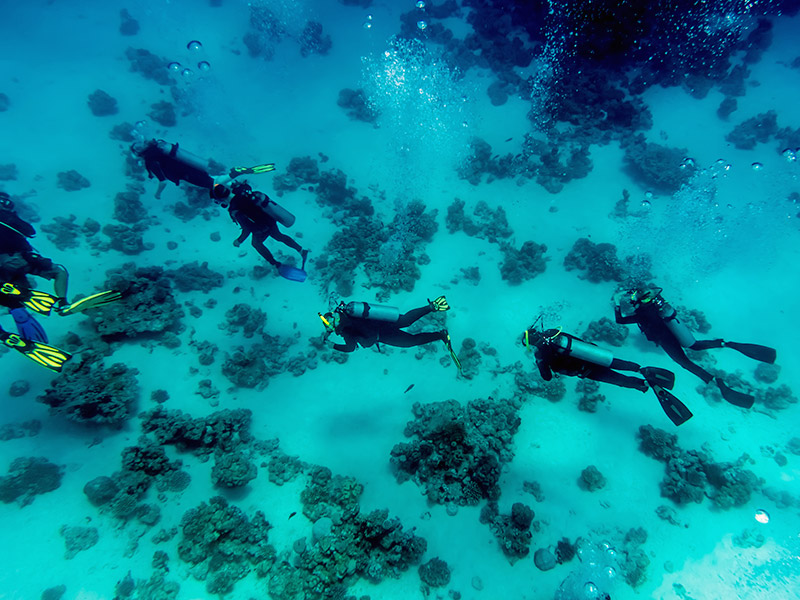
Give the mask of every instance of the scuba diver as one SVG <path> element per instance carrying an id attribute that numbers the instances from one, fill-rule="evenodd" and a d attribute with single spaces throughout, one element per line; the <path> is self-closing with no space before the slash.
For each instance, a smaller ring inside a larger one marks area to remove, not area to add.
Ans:
<path id="1" fill-rule="evenodd" d="M 445 345 L 458 369 L 462 369 L 460 363 L 453 349 L 448 331 L 428 332 L 413 334 L 401 330 L 411 325 L 422 317 L 433 312 L 442 312 L 450 309 L 445 296 L 439 296 L 425 306 L 400 314 L 399 309 L 391 306 L 369 304 L 365 302 L 342 302 L 331 312 L 319 315 L 326 329 L 325 340 L 334 332 L 344 338 L 345 344 L 333 344 L 334 349 L 341 352 L 353 352 L 359 345 L 364 348 L 382 344 L 403 348 L 409 348 L 441 340 Z"/>
<path id="2" fill-rule="evenodd" d="M 278 223 L 290 228 L 295 223 L 295 216 L 269 198 L 266 194 L 256 191 L 245 181 L 234 181 L 229 187 L 220 183 L 213 186 L 212 197 L 223 207 L 227 207 L 231 219 L 241 227 L 241 234 L 232 244 L 238 248 L 250 235 L 252 245 L 265 260 L 278 269 L 280 276 L 296 281 L 304 281 L 306 276 L 304 269 L 309 250 L 303 248 L 290 236 L 280 231 Z M 266 238 L 272 238 L 297 251 L 302 259 L 302 265 L 299 269 L 277 261 L 264 244 Z"/>
<path id="3" fill-rule="evenodd" d="M 162 193 L 166 186 L 166 180 L 172 181 L 175 185 L 179 185 L 181 181 L 186 181 L 194 185 L 211 191 L 216 183 L 227 184 L 239 175 L 264 173 L 274 170 L 274 164 L 270 163 L 249 167 L 233 167 L 227 177 L 214 178 L 208 173 L 209 162 L 180 148 L 178 143 L 171 144 L 163 140 L 150 139 L 146 143 L 143 138 L 131 145 L 131 151 L 138 157 L 144 160 L 144 165 L 150 178 L 155 178 L 160 182 L 154 197 L 160 199 Z"/>
<path id="4" fill-rule="evenodd" d="M 696 340 L 690 331 L 677 317 L 676 310 L 664 300 L 661 294 L 663 288 L 653 287 L 644 287 L 632 290 L 617 292 L 614 296 L 615 321 L 620 324 L 636 323 L 647 339 L 659 346 L 679 365 L 697 376 L 707 384 L 714 381 L 726 401 L 738 407 L 751 408 L 755 400 L 752 395 L 737 391 L 727 386 L 721 378 L 713 375 L 689 359 L 683 349 L 701 350 L 726 347 L 734 349 L 751 358 L 768 363 L 774 363 L 776 356 L 775 349 L 759 345 L 726 341 L 722 339 L 704 340 Z M 621 299 L 626 294 L 634 311 L 629 315 L 622 315 Z"/>
<path id="5" fill-rule="evenodd" d="M 646 392 L 650 389 L 655 393 L 664 412 L 677 427 L 692 417 L 691 411 L 677 398 L 669 392 L 674 384 L 674 375 L 671 371 L 656 367 L 643 367 L 634 362 L 617 358 L 608 350 L 558 329 L 538 330 L 535 323 L 523 333 L 522 343 L 529 350 L 534 349 L 536 363 L 542 378 L 546 381 L 550 381 L 555 373 L 582 378 Z M 628 371 L 641 374 L 643 378 L 623 374 L 617 371 Z"/>
<path id="6" fill-rule="evenodd" d="M 19 335 L 23 340 L 46 343 L 48 338 L 41 324 L 30 314 L 29 310 L 46 315 L 53 310 L 63 316 L 79 312 L 117 300 L 120 296 L 117 292 L 109 290 L 72 303 L 67 301 L 68 273 L 65 267 L 37 253 L 27 239 L 35 236 L 35 228 L 17 214 L 13 202 L 7 193 L 0 191 L 0 305 L 7 308 L 14 319 Z M 53 280 L 55 295 L 31 289 L 27 279 L 29 275 Z"/>
<path id="7" fill-rule="evenodd" d="M 160 182 L 154 197 L 160 200 L 161 194 L 166 186 L 166 180 L 172 181 L 175 185 L 179 185 L 181 181 L 186 181 L 194 185 L 210 190 L 214 184 L 214 180 L 208 172 L 208 162 L 195 155 L 180 149 L 178 144 L 171 144 L 162 140 L 152 139 L 146 142 L 142 141 L 134 142 L 131 146 L 131 150 L 135 155 L 144 160 L 144 165 L 150 178 L 155 178 Z"/>

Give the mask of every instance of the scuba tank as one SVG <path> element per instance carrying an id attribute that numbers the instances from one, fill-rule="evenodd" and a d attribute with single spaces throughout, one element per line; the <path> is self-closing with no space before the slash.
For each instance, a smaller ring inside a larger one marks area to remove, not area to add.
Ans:
<path id="1" fill-rule="evenodd" d="M 695 344 L 696 340 L 691 332 L 686 325 L 681 322 L 677 317 L 677 311 L 668 303 L 662 300 L 658 307 L 658 313 L 671 333 L 674 335 L 682 347 L 689 348 Z"/>
<path id="2" fill-rule="evenodd" d="M 585 342 L 566 334 L 560 334 L 551 339 L 551 343 L 560 348 L 565 355 L 573 357 L 605 367 L 610 366 L 614 359 L 613 353 L 611 351 L 593 344 Z"/>
<path id="3" fill-rule="evenodd" d="M 170 159 L 179 164 L 183 167 L 183 171 L 180 175 L 180 178 L 194 185 L 208 189 L 213 186 L 213 180 L 208 172 L 208 161 L 196 155 L 181 149 L 178 144 L 172 144 L 163 140 L 154 140 L 149 143 L 147 149 L 152 150 L 156 150 L 166 158 Z"/>
<path id="4" fill-rule="evenodd" d="M 261 192 L 252 192 L 251 197 L 254 203 L 260 207 L 264 212 L 276 221 L 287 227 L 291 227 L 296 220 L 295 216 L 283 207 L 273 201 L 265 194 Z"/>
<path id="5" fill-rule="evenodd" d="M 388 322 L 395 322 L 399 320 L 400 312 L 397 307 L 370 304 L 365 302 L 350 302 L 344 306 L 343 310 L 347 315 L 358 318 Z"/>

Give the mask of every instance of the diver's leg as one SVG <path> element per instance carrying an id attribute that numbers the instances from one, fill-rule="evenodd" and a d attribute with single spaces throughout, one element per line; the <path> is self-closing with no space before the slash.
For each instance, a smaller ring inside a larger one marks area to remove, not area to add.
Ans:
<path id="1" fill-rule="evenodd" d="M 648 390 L 649 386 L 645 380 L 619 373 L 610 369 L 612 368 L 601 368 L 593 369 L 585 376 L 595 381 L 606 383 L 629 389 L 637 389 L 643 392 Z"/>
<path id="2" fill-rule="evenodd" d="M 155 193 L 155 198 L 157 199 L 161 199 L 161 195 L 164 190 L 166 186 L 166 181 L 159 181 L 156 192 Z"/>
<path id="3" fill-rule="evenodd" d="M 267 234 L 263 232 L 253 232 L 251 241 L 253 246 L 260 255 L 272 265 L 276 267 L 280 267 L 280 264 L 265 246 L 264 242 L 267 237 Z"/>
<path id="4" fill-rule="evenodd" d="M 610 369 L 626 371 L 632 371 L 637 372 L 641 369 L 640 365 L 632 361 L 623 360 L 623 359 L 614 358 L 609 366 Z"/>
<path id="5" fill-rule="evenodd" d="M 668 355 L 680 366 L 694 374 L 706 383 L 710 382 L 714 379 L 713 375 L 689 359 L 680 345 L 676 338 L 670 338 L 662 341 L 661 346 Z"/>
<path id="6" fill-rule="evenodd" d="M 430 332 L 415 334 L 411 334 L 407 332 L 392 328 L 390 329 L 381 330 L 379 334 L 379 342 L 390 346 L 405 348 L 413 347 L 437 341 L 443 341 L 444 337 L 444 332 Z"/>
<path id="7" fill-rule="evenodd" d="M 720 348 L 724 346 L 724 340 L 720 339 L 716 339 L 712 340 L 698 340 L 689 347 L 693 350 L 703 350 L 715 348 Z"/>
<path id="8" fill-rule="evenodd" d="M 269 232 L 269 236 L 276 240 L 293 249 L 302 254 L 302 247 L 293 238 L 286 234 L 280 231 L 276 225 L 271 228 Z"/>
<path id="9" fill-rule="evenodd" d="M 55 264 L 56 269 L 56 273 L 53 279 L 54 292 L 57 297 L 66 301 L 68 288 L 68 283 L 69 277 L 68 272 L 64 266 L 59 264 Z"/>
<path id="10" fill-rule="evenodd" d="M 401 315 L 395 325 L 400 328 L 408 327 L 422 317 L 434 311 L 430 305 L 426 306 L 411 310 Z"/>

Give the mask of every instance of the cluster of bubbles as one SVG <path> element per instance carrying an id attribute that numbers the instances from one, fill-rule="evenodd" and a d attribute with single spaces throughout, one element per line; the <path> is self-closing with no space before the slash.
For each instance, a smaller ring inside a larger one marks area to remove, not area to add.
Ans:
<path id="1" fill-rule="evenodd" d="M 387 49 L 378 54 L 363 58 L 363 80 L 362 85 L 371 107 L 377 115 L 377 125 L 391 141 L 398 159 L 405 161 L 419 161 L 421 170 L 430 169 L 431 164 L 443 164 L 442 157 L 452 158 L 456 164 L 446 165 L 451 169 L 464 157 L 471 134 L 469 130 L 469 94 L 459 73 L 448 65 L 438 52 L 427 47 L 422 41 L 414 39 L 391 38 Z"/>
<path id="2" fill-rule="evenodd" d="M 183 65 L 177 61 L 173 61 L 168 64 L 167 68 L 172 72 L 179 73 L 185 78 L 189 78 L 194 75 L 194 71 L 189 67 Z M 186 46 L 190 53 L 196 54 L 201 52 L 203 48 L 202 43 L 197 40 L 191 40 Z M 200 60 L 197 64 L 197 69 L 202 72 L 206 72 L 210 70 L 210 63 L 206 60 Z"/>
<path id="3" fill-rule="evenodd" d="M 576 542 L 579 565 L 569 574 L 561 584 L 555 594 L 555 600 L 601 600 L 610 597 L 616 582 L 619 562 L 616 550 L 607 542 L 596 544 L 580 538 Z"/>

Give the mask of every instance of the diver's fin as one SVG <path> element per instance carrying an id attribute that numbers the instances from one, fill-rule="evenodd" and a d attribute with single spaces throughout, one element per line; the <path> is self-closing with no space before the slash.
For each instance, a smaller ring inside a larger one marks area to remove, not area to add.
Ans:
<path id="1" fill-rule="evenodd" d="M 49 293 L 36 290 L 26 289 L 21 289 L 11 283 L 6 282 L 0 285 L 0 294 L 10 298 L 18 300 L 20 304 L 29 309 L 40 314 L 49 315 L 54 305 L 58 302 L 59 298 Z"/>
<path id="2" fill-rule="evenodd" d="M 443 330 L 442 333 L 442 339 L 458 371 L 462 371 L 462 367 L 457 355 L 452 346 L 451 339 L 447 330 Z"/>
<path id="3" fill-rule="evenodd" d="M 268 163 L 249 167 L 232 167 L 228 175 L 233 179 L 239 176 L 251 174 L 259 174 L 269 172 L 275 170 L 275 166 L 274 163 Z"/>
<path id="4" fill-rule="evenodd" d="M 450 307 L 444 295 L 442 295 L 432 300 L 428 299 L 429 304 L 434 312 L 446 311 L 450 309 Z"/>
<path id="5" fill-rule="evenodd" d="M 725 342 L 723 346 L 734 349 L 748 357 L 759 361 L 771 364 L 775 362 L 777 353 L 775 349 L 761 345 L 756 344 L 732 342 Z"/>
<path id="6" fill-rule="evenodd" d="M 670 392 L 657 385 L 650 385 L 658 399 L 663 411 L 673 423 L 674 425 L 679 426 L 689 420 L 693 415 L 686 405 Z"/>
<path id="7" fill-rule="evenodd" d="M 304 282 L 307 277 L 306 271 L 290 265 L 283 263 L 279 265 L 278 270 L 279 274 L 286 279 L 297 282 Z"/>
<path id="8" fill-rule="evenodd" d="M 107 290 L 86 297 L 64 306 L 56 309 L 58 313 L 62 316 L 68 315 L 98 307 L 120 300 L 123 294 L 115 290 Z"/>
<path id="9" fill-rule="evenodd" d="M 752 407 L 754 403 L 754 398 L 752 395 L 736 391 L 729 387 L 719 378 L 715 378 L 715 381 L 724 399 L 731 404 L 735 406 L 748 409 Z"/>
<path id="10" fill-rule="evenodd" d="M 655 367 L 642 367 L 639 371 L 644 377 L 647 382 L 652 386 L 658 386 L 667 390 L 671 390 L 674 385 L 675 377 L 674 373 L 666 369 Z"/>
<path id="11" fill-rule="evenodd" d="M 71 354 L 49 345 L 41 342 L 37 342 L 23 339 L 19 335 L 1 331 L 0 338 L 5 345 L 18 351 L 30 359 L 47 368 L 55 372 L 60 372 L 65 362 L 71 358 Z"/>

